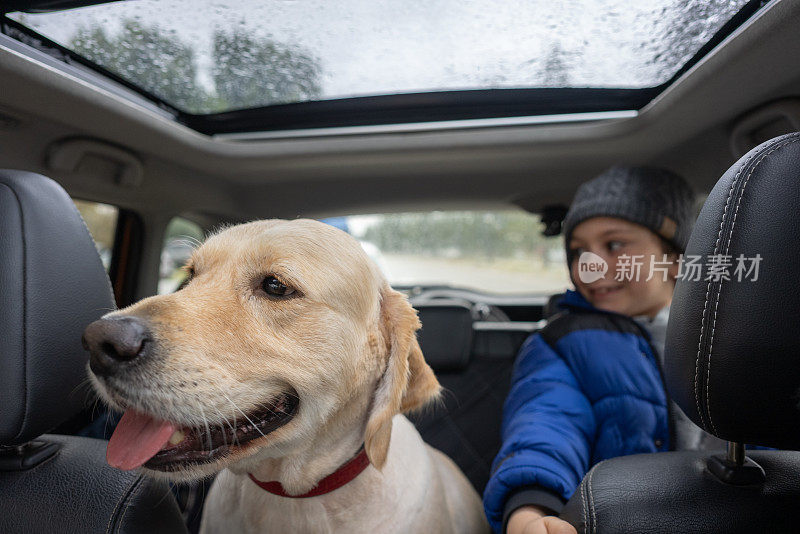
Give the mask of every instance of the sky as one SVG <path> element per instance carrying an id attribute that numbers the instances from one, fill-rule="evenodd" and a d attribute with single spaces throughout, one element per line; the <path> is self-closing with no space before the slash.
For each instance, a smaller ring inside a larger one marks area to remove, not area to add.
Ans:
<path id="1" fill-rule="evenodd" d="M 133 18 L 144 24 L 154 24 L 196 46 L 200 84 L 211 86 L 209 71 L 211 36 L 215 28 L 243 27 L 252 33 L 304 48 L 321 63 L 323 96 L 327 98 L 445 89 L 541 86 L 548 58 L 557 53 L 568 73 L 567 82 L 574 87 L 650 87 L 667 80 L 674 71 L 651 61 L 656 52 L 664 47 L 662 35 L 677 7 L 692 2 L 672 0 L 337 0 L 137 0 L 40 15 L 25 15 L 25 23 L 56 41 L 66 45 L 80 26 L 97 23 L 113 32 L 123 18 Z M 708 21 L 708 31 L 697 41 L 706 41 L 718 27 L 743 5 L 746 0 L 714 0 L 720 7 L 719 20 Z"/>

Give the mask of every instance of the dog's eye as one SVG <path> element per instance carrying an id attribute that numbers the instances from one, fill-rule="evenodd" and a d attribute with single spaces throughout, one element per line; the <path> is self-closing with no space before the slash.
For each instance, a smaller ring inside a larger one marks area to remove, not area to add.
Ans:
<path id="1" fill-rule="evenodd" d="M 268 295 L 279 296 L 288 296 L 294 293 L 294 289 L 289 287 L 273 276 L 268 276 L 262 283 L 262 288 Z"/>

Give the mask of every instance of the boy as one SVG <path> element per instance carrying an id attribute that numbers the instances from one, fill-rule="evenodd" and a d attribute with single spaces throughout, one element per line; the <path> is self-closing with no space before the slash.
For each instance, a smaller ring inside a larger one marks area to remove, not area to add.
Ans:
<path id="1" fill-rule="evenodd" d="M 491 478 L 484 493 L 484 506 L 493 529 L 511 534 L 575 534 L 572 526 L 555 516 L 591 467 L 601 460 L 622 455 L 678 449 L 723 449 L 725 443 L 697 428 L 670 400 L 665 390 L 661 368 L 668 313 L 679 265 L 678 256 L 684 251 L 694 222 L 693 193 L 681 177 L 663 169 L 614 167 L 580 187 L 563 223 L 570 275 L 577 291 L 568 291 L 558 305 L 565 311 L 525 342 L 518 356 L 503 416 L 503 444 L 493 466 Z M 602 277 L 603 261 L 608 267 Z"/>

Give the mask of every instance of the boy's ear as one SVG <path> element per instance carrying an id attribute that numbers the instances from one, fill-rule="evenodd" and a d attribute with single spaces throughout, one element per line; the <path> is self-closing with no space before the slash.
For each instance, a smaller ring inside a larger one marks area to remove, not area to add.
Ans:
<path id="1" fill-rule="evenodd" d="M 416 337 L 416 332 L 421 326 L 417 314 L 404 295 L 392 289 L 387 285 L 381 293 L 380 327 L 387 349 L 387 361 L 385 370 L 376 388 L 365 434 L 365 449 L 370 461 L 376 468 L 381 469 L 386 460 L 391 435 L 392 419 L 397 413 L 410 411 L 423 406 L 439 396 L 440 386 L 432 370 L 425 361 Z"/>

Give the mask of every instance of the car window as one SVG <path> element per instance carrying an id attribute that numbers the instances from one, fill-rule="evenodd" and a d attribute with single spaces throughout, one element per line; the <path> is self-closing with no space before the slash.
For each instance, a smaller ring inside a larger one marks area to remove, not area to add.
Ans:
<path id="1" fill-rule="evenodd" d="M 521 211 L 502 211 L 436 211 L 430 212 L 362 215 L 336 218 L 334 226 L 349 232 L 360 241 L 365 251 L 382 269 L 392 285 L 399 287 L 451 286 L 493 293 L 549 293 L 564 291 L 569 285 L 563 241 L 560 237 L 543 237 L 540 217 Z"/>
<path id="2" fill-rule="evenodd" d="M 72 199 L 74 202 L 86 224 L 94 241 L 94 242 L 107 273 L 110 268 L 119 213 L 119 209 L 114 206 L 106 204 L 88 201 Z"/>
<path id="3" fill-rule="evenodd" d="M 184 280 L 186 275 L 182 268 L 191 255 L 193 251 L 203 239 L 204 233 L 201 227 L 190 220 L 180 217 L 174 217 L 167 226 L 161 256 L 158 290 L 158 294 L 170 293 L 176 290 Z"/>

